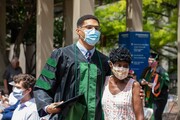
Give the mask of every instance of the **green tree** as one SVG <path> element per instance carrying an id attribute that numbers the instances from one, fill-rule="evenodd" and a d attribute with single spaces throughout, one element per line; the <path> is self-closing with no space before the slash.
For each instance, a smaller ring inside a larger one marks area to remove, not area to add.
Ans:
<path id="1" fill-rule="evenodd" d="M 157 52 L 162 56 L 170 61 L 170 64 L 172 64 L 178 59 L 176 58 L 177 52 L 177 13 L 178 8 L 177 5 L 177 0 L 143 0 L 143 31 L 149 31 L 151 35 L 150 45 L 152 50 Z M 97 7 L 95 11 L 95 14 L 99 19 L 101 23 L 101 27 L 102 35 L 101 43 L 107 43 L 106 44 L 107 49 L 113 48 L 114 45 L 118 43 L 118 38 L 119 32 L 126 31 L 126 0 L 120 0 L 120 1 L 110 4 L 102 6 Z M 172 54 L 171 56 L 168 54 L 163 54 L 167 52 Z M 172 69 L 176 69 L 175 65 Z M 100 47 L 101 44 L 98 46 Z"/>
<path id="2" fill-rule="evenodd" d="M 37 5 L 36 0 L 19 0 L 17 1 L 6 1 L 7 6 L 6 7 L 7 11 L 6 9 L 7 14 L 6 18 L 7 28 L 6 26 L 7 32 L 6 46 L 4 47 L 8 48 L 11 44 L 14 44 L 15 45 L 14 50 L 14 56 L 15 56 L 19 57 L 20 51 L 20 46 L 21 42 L 24 46 L 29 45 L 35 45 L 36 43 L 36 7 Z M 61 47 L 62 43 L 62 39 L 63 23 L 62 17 L 58 17 L 60 13 L 56 13 L 55 11 L 54 28 L 54 47 Z M 29 60 L 26 59 L 26 72 L 30 73 L 35 69 L 35 65 L 32 62 L 36 55 L 36 51 L 34 51 L 32 58 Z M 59 0 L 55 0 L 54 3 L 55 4 L 60 2 Z M 27 56 L 26 52 L 26 48 L 24 52 L 25 53 L 25 57 Z M 2 51 L 5 51 L 7 49 L 2 49 Z M 6 63 L 8 63 L 7 60 L 9 59 L 5 59 L 6 61 Z M 8 57 L 8 55 L 5 56 Z"/>
<path id="3" fill-rule="evenodd" d="M 156 49 L 162 48 L 167 45 L 172 45 L 172 46 L 177 48 L 174 43 L 176 42 L 177 38 L 177 0 L 153 0 L 147 1 L 149 0 L 144 0 L 143 5 L 143 19 L 144 31 L 150 31 L 151 35 L 151 46 L 155 51 L 159 51 Z"/>
<path id="4" fill-rule="evenodd" d="M 102 36 L 103 36 L 101 40 L 101 44 L 106 44 L 106 48 L 109 49 L 113 46 L 118 43 L 118 36 L 119 32 L 122 32 L 126 30 L 126 0 L 123 0 L 110 4 L 102 6 L 96 8 L 95 13 L 95 15 L 99 18 L 101 25 L 100 24 L 101 28 Z"/>

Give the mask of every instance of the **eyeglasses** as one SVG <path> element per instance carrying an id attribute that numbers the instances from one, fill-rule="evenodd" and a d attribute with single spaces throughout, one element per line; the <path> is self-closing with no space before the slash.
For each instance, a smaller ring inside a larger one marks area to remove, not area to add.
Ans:
<path id="1" fill-rule="evenodd" d="M 82 28 L 91 29 L 95 28 L 96 30 L 100 30 L 100 26 L 88 25 L 84 26 L 82 26 Z"/>

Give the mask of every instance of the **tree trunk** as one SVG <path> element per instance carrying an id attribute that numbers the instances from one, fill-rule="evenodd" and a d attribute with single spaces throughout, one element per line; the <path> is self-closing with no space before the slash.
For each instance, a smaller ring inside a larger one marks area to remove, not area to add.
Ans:
<path id="1" fill-rule="evenodd" d="M 5 42 L 6 38 L 6 6 L 5 8 L 6 4 L 6 0 L 0 0 L 0 67 L 1 65 L 0 70 L 0 82 L 2 82 L 2 74 L 4 73 L 6 65 L 7 65 L 9 61 L 8 60 L 8 55 L 6 53 L 6 46 Z"/>

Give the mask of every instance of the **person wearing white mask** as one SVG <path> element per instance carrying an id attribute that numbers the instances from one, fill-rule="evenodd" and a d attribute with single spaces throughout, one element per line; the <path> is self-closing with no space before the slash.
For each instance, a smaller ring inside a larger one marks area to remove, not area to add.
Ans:
<path id="1" fill-rule="evenodd" d="M 14 76 L 13 79 L 15 83 L 14 87 L 13 92 L 14 97 L 20 101 L 19 104 L 15 110 L 14 109 L 13 115 L 11 120 L 38 120 L 40 119 L 38 114 L 36 105 L 35 100 L 33 96 L 33 88 L 35 84 L 36 80 L 34 77 L 28 74 L 21 74 Z"/>
<path id="2" fill-rule="evenodd" d="M 104 112 L 104 116 L 105 120 L 144 120 L 143 105 L 143 101 L 139 96 L 139 92 L 141 89 L 139 82 L 135 80 L 130 76 L 128 76 L 130 63 L 131 63 L 131 55 L 128 49 L 121 47 L 112 50 L 109 56 L 109 65 L 111 69 L 112 73 L 112 75 L 106 77 L 102 99 L 102 107 Z"/>
<path id="3" fill-rule="evenodd" d="M 6 101 L 7 107 L 12 105 L 16 104 L 18 100 L 14 97 L 13 92 L 11 92 L 8 97 L 4 97 L 4 101 Z M 8 83 L 12 86 L 13 86 L 12 91 L 14 88 L 14 83 L 15 85 L 14 81 Z"/>

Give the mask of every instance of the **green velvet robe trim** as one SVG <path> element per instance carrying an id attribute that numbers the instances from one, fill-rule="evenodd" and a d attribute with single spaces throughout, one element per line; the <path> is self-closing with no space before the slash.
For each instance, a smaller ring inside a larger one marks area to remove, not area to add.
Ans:
<path id="1" fill-rule="evenodd" d="M 169 78 L 169 76 L 167 72 L 166 72 L 162 74 L 162 79 L 164 79 L 166 87 L 167 86 L 168 86 L 170 81 Z"/>
<path id="2" fill-rule="evenodd" d="M 84 114 L 86 107 L 86 106 L 78 102 L 76 102 L 70 109 L 65 119 L 66 120 L 82 120 L 82 118 Z"/>
<path id="3" fill-rule="evenodd" d="M 56 67 L 57 65 L 57 61 L 55 59 L 49 58 L 48 57 L 47 64 L 53 67 Z"/>
<path id="4" fill-rule="evenodd" d="M 169 83 L 169 77 L 166 71 L 165 73 L 163 73 L 159 76 L 158 81 L 160 82 L 160 86 L 157 91 L 161 91 L 162 87 L 163 89 L 164 83 L 167 87 Z"/>
<path id="5" fill-rule="evenodd" d="M 147 86 L 145 86 L 145 100 L 148 101 L 147 106 L 151 108 L 152 108 L 152 100 L 151 89 Z M 152 82 L 151 76 L 152 74 L 153 73 L 148 70 L 147 72 L 148 72 L 146 76 L 145 77 L 146 81 L 151 82 Z M 147 96 L 147 93 L 149 93 L 149 96 Z"/>
<path id="6" fill-rule="evenodd" d="M 50 84 L 44 81 L 45 80 L 37 79 L 36 84 L 38 86 L 41 88 L 45 88 L 43 89 L 48 90 L 51 88 Z"/>
<path id="7" fill-rule="evenodd" d="M 44 69 L 43 69 L 41 73 L 42 75 L 50 79 L 56 78 L 55 77 L 55 73 L 52 72 L 48 70 Z"/>
<path id="8" fill-rule="evenodd" d="M 94 120 L 95 116 L 96 103 L 96 99 L 93 98 L 96 98 L 96 89 L 97 73 L 97 66 L 93 64 L 85 63 L 80 63 L 80 84 L 79 88 L 80 94 L 84 93 L 87 106 L 88 106 L 87 110 L 87 114 L 84 115 L 86 116 L 84 116 L 86 120 Z"/>

